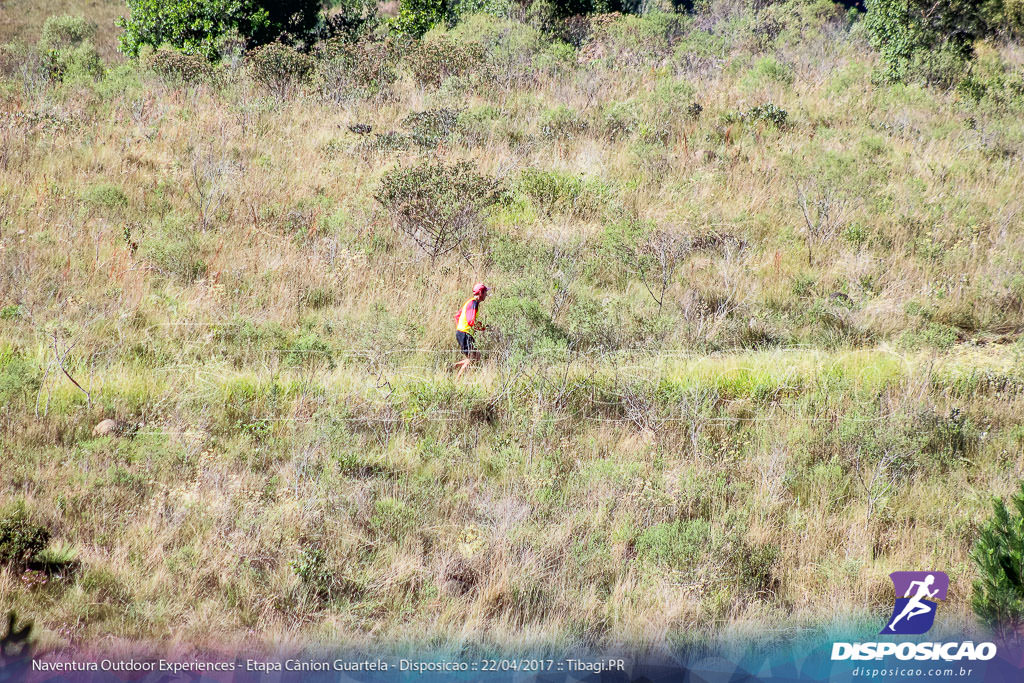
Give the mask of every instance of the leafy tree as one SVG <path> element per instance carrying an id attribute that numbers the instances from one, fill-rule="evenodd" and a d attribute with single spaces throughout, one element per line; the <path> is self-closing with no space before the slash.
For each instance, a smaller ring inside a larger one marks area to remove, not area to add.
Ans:
<path id="1" fill-rule="evenodd" d="M 879 51 L 886 65 L 886 75 L 890 80 L 901 81 L 910 78 L 920 78 L 931 83 L 951 82 L 973 56 L 974 41 L 992 31 L 989 18 L 993 16 L 993 7 L 1003 0 L 876 0 L 867 0 L 866 26 L 873 47 Z"/>
<path id="2" fill-rule="evenodd" d="M 141 47 L 145 45 L 156 47 L 167 44 L 191 54 L 200 54 L 210 59 L 219 57 L 222 40 L 235 34 L 245 40 L 248 48 L 280 40 L 288 42 L 302 42 L 311 36 L 320 19 L 321 0 L 127 0 L 130 15 L 117 22 L 124 30 L 120 38 L 121 51 L 131 56 L 137 56 Z"/>
<path id="3" fill-rule="evenodd" d="M 50 533 L 46 528 L 32 522 L 28 517 L 24 508 L 19 506 L 12 512 L 0 518 L 0 566 L 9 566 L 19 571 L 25 568 L 46 546 L 50 539 Z"/>
<path id="4" fill-rule="evenodd" d="M 392 29 L 396 32 L 418 38 L 422 36 L 433 27 L 446 23 L 451 9 L 451 4 L 445 0 L 401 0 L 398 15 L 392 21 Z"/>
<path id="5" fill-rule="evenodd" d="M 1002 631 L 1012 631 L 1024 623 L 1024 544 L 1024 481 L 1019 492 L 1011 497 L 1011 505 L 1016 514 L 1010 511 L 1002 500 L 995 501 L 993 517 L 983 527 L 972 553 L 972 557 L 978 568 L 980 576 L 973 584 L 972 606 L 975 612 L 987 625 Z"/>
<path id="6" fill-rule="evenodd" d="M 449 166 L 442 163 L 425 162 L 413 167 L 394 169 L 385 174 L 375 198 L 393 217 L 398 228 L 407 235 L 430 256 L 431 261 L 457 249 L 467 260 L 469 243 L 479 240 L 485 212 L 491 207 L 506 201 L 507 193 L 501 180 L 480 174 L 468 161 Z"/>

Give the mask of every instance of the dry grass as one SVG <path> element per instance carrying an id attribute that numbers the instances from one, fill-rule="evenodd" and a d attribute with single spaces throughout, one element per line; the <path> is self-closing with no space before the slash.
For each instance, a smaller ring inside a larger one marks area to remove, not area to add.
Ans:
<path id="1" fill-rule="evenodd" d="M 378 97 L 333 98 L 307 85 L 283 101 L 258 88 L 242 69 L 190 87 L 167 82 L 138 64 L 111 66 L 103 78 L 39 84 L 14 71 L 0 87 L 5 116 L 0 125 L 0 505 L 22 501 L 77 556 L 78 573 L 34 587 L 9 569 L 0 570 L 0 602 L 38 620 L 46 646 L 195 648 L 232 645 L 432 643 L 450 648 L 669 647 L 679 642 L 770 627 L 782 631 L 878 617 L 888 608 L 890 570 L 935 568 L 949 572 L 956 588 L 939 616 L 946 628 L 970 623 L 968 550 L 991 497 L 1014 489 L 1022 471 L 1021 271 L 1019 110 L 972 104 L 955 94 L 871 83 L 871 62 L 856 34 L 831 21 L 797 41 L 752 48 L 739 18 L 732 38 L 701 59 L 692 26 L 684 46 L 638 47 L 626 38 L 660 19 L 653 16 L 601 44 L 617 62 L 590 62 L 543 44 L 490 64 L 529 72 L 521 81 L 451 79 L 438 88 L 416 82 L 404 56 L 396 83 Z M 430 262 L 402 237 L 373 196 L 383 172 L 421 160 L 462 161 L 507 179 L 513 199 L 491 215 L 470 257 Z M 696 244 L 672 275 L 661 307 L 605 243 L 629 222 L 648 221 Z M 493 284 L 485 366 L 459 385 L 444 370 L 454 357 L 450 316 L 477 279 Z M 349 125 L 401 132 L 408 113 L 438 107 L 462 108 L 460 128 L 436 147 L 369 152 Z M 810 206 L 839 218 L 808 260 L 798 183 Z M 3 37 L 31 40 L 44 10 L 28 2 L 15 25 L 7 5 Z M 788 126 L 738 120 L 736 115 L 770 101 L 788 112 Z M 547 201 L 524 185 L 524 169 L 539 169 L 562 194 Z M 586 122 L 583 133 L 551 136 L 559 106 Z M 104 416 L 122 421 L 124 437 L 92 438 L 92 426 Z M 112 4 L 79 10 L 108 26 Z M 696 119 L 682 110 L 693 100 L 704 108 Z"/>

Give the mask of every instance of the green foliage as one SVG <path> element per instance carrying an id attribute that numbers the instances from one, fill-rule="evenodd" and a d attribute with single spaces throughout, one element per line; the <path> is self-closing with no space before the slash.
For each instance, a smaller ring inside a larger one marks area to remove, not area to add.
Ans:
<path id="1" fill-rule="evenodd" d="M 280 97 L 285 97 L 297 86 L 307 81 L 313 71 L 314 65 L 313 59 L 290 46 L 280 43 L 273 43 L 259 47 L 248 56 L 248 63 L 253 79 Z"/>
<path id="2" fill-rule="evenodd" d="M 353 43 L 346 40 L 332 39 L 318 45 L 315 53 L 316 59 L 315 83 L 321 94 L 338 102 L 356 98 L 374 97 L 386 92 L 397 79 L 397 65 L 401 50 L 398 42 L 392 39 L 378 41 L 364 40 Z"/>
<path id="3" fill-rule="evenodd" d="M 402 124 L 411 130 L 411 140 L 419 146 L 428 148 L 435 147 L 450 136 L 458 127 L 460 110 L 446 108 L 438 108 L 410 114 L 403 119 Z"/>
<path id="4" fill-rule="evenodd" d="M 710 523 L 706 520 L 698 518 L 657 524 L 646 529 L 636 540 L 635 545 L 638 558 L 675 569 L 684 569 L 696 562 L 709 546 L 711 533 Z"/>
<path id="5" fill-rule="evenodd" d="M 0 320 L 16 320 L 24 316 L 25 310 L 23 306 L 15 304 L 16 305 L 10 305 L 0 308 Z"/>
<path id="6" fill-rule="evenodd" d="M 48 529 L 31 521 L 22 504 L 0 516 L 0 566 L 12 567 L 16 572 L 25 569 L 47 545 L 50 539 L 50 533 Z"/>
<path id="7" fill-rule="evenodd" d="M 540 131 L 542 136 L 547 139 L 570 140 L 583 136 L 588 131 L 588 123 L 578 112 L 564 105 L 558 105 L 556 108 L 544 111 L 540 118 Z"/>
<path id="8" fill-rule="evenodd" d="M 107 183 L 100 183 L 90 187 L 83 193 L 83 198 L 90 203 L 96 206 L 111 210 L 118 210 L 127 207 L 128 203 L 128 199 L 120 187 Z"/>
<path id="9" fill-rule="evenodd" d="M 11 349 L 0 348 L 0 404 L 12 403 L 16 400 L 24 398 L 37 391 L 41 385 L 42 377 L 42 371 L 38 366 Z"/>
<path id="10" fill-rule="evenodd" d="M 303 585 L 316 597 L 322 600 L 328 600 L 334 597 L 337 588 L 334 574 L 328 566 L 326 553 L 322 548 L 314 546 L 306 546 L 301 549 L 298 558 L 290 562 L 290 566 Z"/>
<path id="11" fill-rule="evenodd" d="M 384 175 L 375 198 L 392 215 L 398 228 L 414 240 L 433 259 L 457 250 L 466 255 L 473 241 L 479 241 L 484 213 L 491 207 L 506 201 L 506 191 L 501 180 L 478 173 L 473 164 L 461 162 L 452 165 L 428 161 L 412 167 L 394 169 Z"/>
<path id="12" fill-rule="evenodd" d="M 356 42 L 369 35 L 379 23 L 380 19 L 376 0 L 334 0 L 331 4 L 331 12 L 325 19 L 324 31 L 333 38 L 342 40 L 346 42 Z"/>
<path id="13" fill-rule="evenodd" d="M 978 571 L 978 577 L 974 582 L 971 604 L 976 615 L 989 626 L 1005 633 L 1017 632 L 1024 623 L 1024 482 L 1018 492 L 1011 497 L 1011 509 L 1001 500 L 996 500 L 993 505 L 993 516 L 983 525 L 971 554 Z"/>
<path id="14" fill-rule="evenodd" d="M 97 28 L 96 24 L 78 16 L 61 15 L 48 17 L 44 23 L 39 41 L 40 48 L 47 50 L 66 50 L 93 41 Z"/>
<path id="15" fill-rule="evenodd" d="M 182 52 L 165 47 L 162 47 L 149 55 L 144 64 L 162 79 L 172 85 L 191 84 L 209 80 L 213 74 L 213 70 L 208 60 L 201 56 Z"/>
<path id="16" fill-rule="evenodd" d="M 171 220 L 142 239 L 140 252 L 159 273 L 176 278 L 185 283 L 191 283 L 204 277 L 209 269 L 205 260 L 199 234 L 193 227 L 181 221 Z"/>
<path id="17" fill-rule="evenodd" d="M 374 502 L 373 513 L 370 519 L 370 526 L 383 536 L 394 541 L 400 540 L 415 527 L 415 512 L 402 501 L 395 498 L 383 498 Z"/>
<path id="18" fill-rule="evenodd" d="M 486 304 L 490 344 L 492 348 L 501 353 L 514 355 L 527 354 L 543 347 L 555 345 L 564 340 L 564 333 L 555 325 L 550 316 L 535 300 L 521 296 L 512 295 L 488 299 Z"/>
<path id="19" fill-rule="evenodd" d="M 144 44 L 156 48 L 166 44 L 190 54 L 197 54 L 214 60 L 220 56 L 223 41 L 235 35 L 252 47 L 281 40 L 300 43 L 308 39 L 320 18 L 320 0 L 262 0 L 127 0 L 129 16 L 118 21 L 118 25 L 124 29 L 120 37 L 120 48 L 126 54 L 137 57 Z"/>
<path id="20" fill-rule="evenodd" d="M 486 53 L 481 45 L 474 43 L 460 43 L 443 34 L 435 36 L 431 34 L 418 43 L 409 54 L 406 63 L 418 83 L 436 87 L 451 77 L 474 72 L 483 62 Z"/>
<path id="21" fill-rule="evenodd" d="M 960 76 L 974 52 L 974 41 L 990 32 L 986 7 L 989 3 L 972 0 L 866 0 L 867 13 L 865 22 L 872 46 L 879 51 L 885 64 L 885 77 L 894 81 L 921 79 L 928 83 L 951 83 Z"/>
<path id="22" fill-rule="evenodd" d="M 391 20 L 391 29 L 397 33 L 419 38 L 436 26 L 440 26 L 446 23 L 451 6 L 446 0 L 401 0 L 398 15 Z"/>
<path id="23" fill-rule="evenodd" d="M 527 168 L 522 171 L 517 182 L 517 191 L 530 199 L 539 210 L 550 215 L 559 214 L 567 214 L 582 218 L 593 218 L 600 214 L 607 202 L 609 193 L 607 188 L 600 182 L 553 170 Z"/>
<path id="24" fill-rule="evenodd" d="M 785 128 L 788 124 L 788 112 L 782 109 L 773 103 L 765 103 L 767 104 L 757 105 L 733 118 L 753 123 L 760 122 L 771 124 L 777 128 Z"/>

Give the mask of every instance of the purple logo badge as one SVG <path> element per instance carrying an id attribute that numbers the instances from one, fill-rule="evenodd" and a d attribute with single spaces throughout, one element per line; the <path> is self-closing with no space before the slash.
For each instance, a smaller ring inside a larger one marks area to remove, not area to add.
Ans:
<path id="1" fill-rule="evenodd" d="M 895 590 L 896 598 L 892 615 L 880 634 L 899 634 L 904 635 L 923 634 L 932 627 L 938 602 L 946 599 L 949 585 L 949 577 L 942 571 L 898 571 L 890 574 Z"/>

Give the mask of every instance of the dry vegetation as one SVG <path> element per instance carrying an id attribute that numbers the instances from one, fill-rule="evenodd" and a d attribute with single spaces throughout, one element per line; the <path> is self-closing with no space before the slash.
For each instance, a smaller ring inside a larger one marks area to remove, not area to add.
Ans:
<path id="1" fill-rule="evenodd" d="M 430 643 L 439 647 L 669 647 L 684 640 L 754 630 L 816 627 L 842 620 L 880 621 L 891 605 L 891 570 L 944 569 L 954 585 L 939 620 L 947 628 L 969 622 L 970 547 L 992 496 L 1015 490 L 1024 466 L 1022 330 L 1024 231 L 1021 227 L 1022 100 L 872 83 L 873 62 L 856 25 L 822 7 L 756 15 L 725 1 L 698 17 L 610 18 L 578 50 L 549 40 L 528 26 L 481 17 L 418 44 L 364 45 L 355 59 L 322 56 L 293 72 L 237 59 L 211 70 L 163 53 L 56 80 L 29 67 L 25 53 L 7 49 L 0 106 L 0 509 L 20 505 L 53 535 L 40 568 L 0 568 L 0 605 L 38 620 L 47 647 L 149 642 L 182 648 L 272 643 Z M 446 212 L 435 223 L 463 237 L 458 248 L 431 257 L 410 236 L 410 210 L 382 197 L 381 186 L 423 163 L 436 183 L 408 190 Z M 445 371 L 455 356 L 451 317 L 477 279 L 491 284 L 485 367 L 458 384 Z M 985 69 L 1020 70 L 1020 48 L 983 47 Z M 80 3 L 106 42 L 113 5 Z M 501 187 L 485 206 L 451 188 Z M 5 15 L 4 38 L 36 39 Z M 117 435 L 92 435 L 102 418 L 118 420 Z M 464 160 L 465 176 L 445 187 L 448 172 Z"/>

